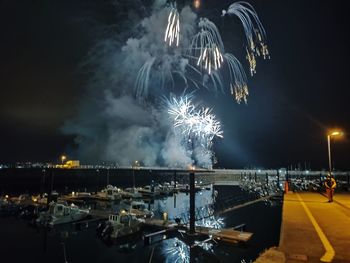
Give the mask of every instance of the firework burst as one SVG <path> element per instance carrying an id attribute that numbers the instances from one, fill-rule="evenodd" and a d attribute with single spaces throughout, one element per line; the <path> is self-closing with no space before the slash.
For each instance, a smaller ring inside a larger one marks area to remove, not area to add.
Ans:
<path id="1" fill-rule="evenodd" d="M 247 46 L 246 50 L 247 54 L 247 59 L 250 65 L 250 72 L 252 76 L 256 73 L 256 57 L 262 55 L 264 59 L 270 58 L 269 52 L 266 43 L 266 33 L 264 28 L 253 6 L 246 2 L 241 1 L 231 4 L 227 10 L 223 10 L 222 13 L 223 16 L 228 15 L 234 15 L 238 17 L 242 23 L 244 30 L 247 42 Z"/>
<path id="2" fill-rule="evenodd" d="M 212 109 L 208 108 L 202 108 L 197 110 L 191 99 L 191 95 L 187 96 L 183 96 L 178 99 L 176 97 L 172 97 L 167 103 L 168 109 L 168 113 L 172 118 L 174 127 L 179 129 L 182 134 L 189 135 L 193 135 L 196 137 L 201 138 L 207 141 L 208 146 L 214 137 L 218 137 L 223 138 L 223 133 L 220 122 L 217 120 L 215 115 L 211 113 Z"/>
<path id="3" fill-rule="evenodd" d="M 224 49 L 223 43 L 219 32 L 215 24 L 206 18 L 201 18 L 198 23 L 199 31 L 193 38 L 191 42 L 190 51 L 190 57 L 197 58 L 197 65 L 205 69 L 210 76 L 213 70 L 218 70 L 223 62 L 223 58 L 222 53 Z"/>
<path id="4" fill-rule="evenodd" d="M 209 168 L 208 164 L 211 164 L 214 159 L 214 155 L 212 151 L 212 146 L 214 137 L 223 138 L 223 132 L 221 129 L 221 123 L 217 120 L 215 115 L 212 113 L 212 109 L 203 107 L 197 106 L 192 102 L 192 95 L 186 95 L 179 98 L 173 97 L 166 101 L 167 111 L 174 128 L 175 134 L 190 154 L 189 155 L 193 162 L 201 160 L 207 160 L 201 163 L 196 163 L 196 165 Z"/>
<path id="5" fill-rule="evenodd" d="M 226 53 L 219 30 L 213 22 L 206 18 L 197 19 L 195 14 L 186 7 L 179 12 L 174 2 L 158 12 L 147 32 L 153 32 L 154 25 L 160 17 L 166 21 L 164 40 L 161 35 L 159 43 L 152 33 L 146 38 L 140 39 L 149 41 L 143 46 L 148 49 L 141 51 L 147 54 L 136 78 L 136 97 L 143 99 L 149 96 L 149 87 L 174 88 L 180 84 L 186 88 L 193 86 L 198 89 L 203 88 L 217 92 L 218 90 L 225 91 L 225 85 L 238 103 L 246 102 L 249 94 L 246 74 L 239 60 L 232 54 Z M 248 3 L 240 1 L 230 5 L 227 10 L 222 10 L 222 15 L 233 15 L 238 17 L 242 23 L 247 43 L 246 49 L 251 77 L 256 73 L 257 57 L 261 56 L 265 59 L 270 57 L 266 42 L 266 32 L 253 7 Z M 191 119 L 193 127 L 197 127 L 196 122 L 199 117 Z M 180 43 L 180 19 L 182 32 Z M 177 45 L 176 49 L 166 47 Z M 164 41 L 168 44 L 164 47 Z M 224 71 L 229 74 L 222 74 Z"/>

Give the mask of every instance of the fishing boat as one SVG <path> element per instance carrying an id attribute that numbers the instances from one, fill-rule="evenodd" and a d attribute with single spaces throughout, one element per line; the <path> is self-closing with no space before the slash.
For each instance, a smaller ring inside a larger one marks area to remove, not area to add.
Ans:
<path id="1" fill-rule="evenodd" d="M 138 192 L 138 188 L 137 190 L 134 186 L 133 188 L 126 188 L 122 193 L 122 197 L 125 198 L 142 198 L 142 194 Z"/>
<path id="2" fill-rule="evenodd" d="M 81 220 L 90 217 L 89 210 L 81 209 L 80 209 L 76 205 L 72 204 L 69 206 L 65 204 L 51 202 L 53 203 L 50 203 L 48 211 L 44 212 L 41 213 L 36 221 L 37 225 L 46 226 L 53 226 L 59 224 L 69 223 Z"/>
<path id="3" fill-rule="evenodd" d="M 97 232 L 100 237 L 105 241 L 110 240 L 115 241 L 120 238 L 129 236 L 140 232 L 144 221 L 138 218 L 133 214 L 124 210 L 123 210 L 117 214 L 113 214 L 109 215 L 108 221 L 100 223 L 97 228 Z"/>
<path id="4" fill-rule="evenodd" d="M 111 201 L 120 200 L 122 197 L 122 193 L 123 193 L 122 189 L 116 187 L 108 184 L 106 188 L 101 190 L 102 191 L 97 193 L 97 197 L 102 199 L 113 200 Z"/>
<path id="5" fill-rule="evenodd" d="M 155 197 L 160 195 L 160 191 L 159 186 L 155 186 L 145 185 L 147 186 L 137 188 L 137 191 L 143 195 L 143 196 L 150 197 Z"/>
<path id="6" fill-rule="evenodd" d="M 145 202 L 141 200 L 139 201 L 127 200 L 123 200 L 120 204 L 120 208 L 121 210 L 125 210 L 139 218 L 148 218 L 153 217 L 154 213 L 151 211 L 147 209 L 147 206 Z"/>

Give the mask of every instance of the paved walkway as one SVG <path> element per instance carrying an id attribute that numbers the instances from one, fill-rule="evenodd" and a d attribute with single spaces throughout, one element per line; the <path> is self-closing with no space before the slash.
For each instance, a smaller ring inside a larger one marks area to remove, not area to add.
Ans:
<path id="1" fill-rule="evenodd" d="M 284 196 L 283 213 L 283 217 L 280 241 L 280 245 L 278 251 L 284 252 L 286 260 L 285 262 L 300 262 L 304 261 L 311 262 L 350 262 L 350 193 L 342 194 L 336 194 L 333 203 L 329 203 L 326 197 L 318 193 L 310 192 L 302 192 L 296 193 L 290 192 Z"/>

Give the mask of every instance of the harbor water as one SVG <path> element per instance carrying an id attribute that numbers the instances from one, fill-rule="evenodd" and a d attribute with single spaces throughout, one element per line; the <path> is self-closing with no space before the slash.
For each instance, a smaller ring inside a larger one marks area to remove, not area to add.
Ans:
<path id="1" fill-rule="evenodd" d="M 189 241 L 181 232 L 166 236 L 162 235 L 147 246 L 143 239 L 143 235 L 153 231 L 148 229 L 117 244 L 108 244 L 100 240 L 96 234 L 97 222 L 81 225 L 71 223 L 57 226 L 49 230 L 42 228 L 29 227 L 27 221 L 14 216 L 0 217 L 0 225 L 1 241 L 0 252 L 3 262 L 89 262 L 234 262 L 249 262 L 254 260 L 261 252 L 270 247 L 278 245 L 281 221 L 281 200 L 262 200 L 253 204 L 218 215 L 215 213 L 225 208 L 258 198 L 254 194 L 246 192 L 238 186 L 216 186 L 196 192 L 196 224 L 218 228 L 222 227 L 229 228 L 244 224 L 246 231 L 253 233 L 253 237 L 245 244 L 230 244 L 221 242 L 209 241 L 202 244 L 195 240 L 199 245 L 193 247 L 193 240 Z M 189 197 L 187 193 L 180 192 L 173 195 L 156 199 L 149 203 L 149 207 L 159 219 L 165 211 L 167 212 L 169 220 L 180 218 L 182 223 L 188 223 Z M 118 202 L 111 205 L 113 210 L 118 210 Z"/>

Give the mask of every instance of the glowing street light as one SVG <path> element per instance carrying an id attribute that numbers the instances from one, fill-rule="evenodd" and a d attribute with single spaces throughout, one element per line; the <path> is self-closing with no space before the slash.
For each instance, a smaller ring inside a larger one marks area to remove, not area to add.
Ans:
<path id="1" fill-rule="evenodd" d="M 64 161 L 68 158 L 64 155 L 62 155 L 61 158 L 62 166 L 64 163 Z"/>
<path id="2" fill-rule="evenodd" d="M 332 168 L 331 151 L 331 137 L 341 136 L 342 134 L 342 132 L 337 130 L 336 131 L 332 131 L 327 134 L 328 150 L 329 167 L 329 172 L 331 176 Z"/>
<path id="3" fill-rule="evenodd" d="M 198 9 L 199 8 L 201 3 L 200 4 L 200 0 L 194 0 L 193 3 L 194 8 Z"/>

